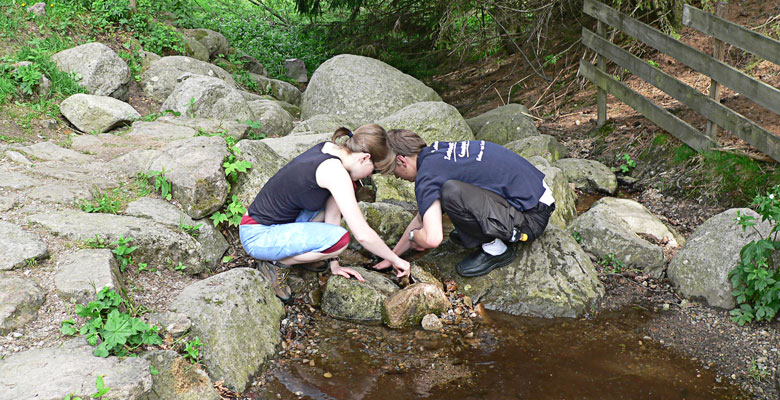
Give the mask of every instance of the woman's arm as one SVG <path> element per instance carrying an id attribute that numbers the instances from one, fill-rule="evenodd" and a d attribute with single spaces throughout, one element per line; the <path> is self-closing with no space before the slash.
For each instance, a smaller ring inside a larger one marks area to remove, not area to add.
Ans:
<path id="1" fill-rule="evenodd" d="M 389 248 L 380 237 L 367 223 L 357 203 L 350 176 L 339 160 L 332 159 L 324 161 L 316 170 L 316 180 L 318 185 L 329 190 L 341 214 L 355 239 L 365 248 L 374 254 L 391 262 L 398 272 L 398 276 L 403 276 L 409 274 L 409 263 L 402 259 Z"/>

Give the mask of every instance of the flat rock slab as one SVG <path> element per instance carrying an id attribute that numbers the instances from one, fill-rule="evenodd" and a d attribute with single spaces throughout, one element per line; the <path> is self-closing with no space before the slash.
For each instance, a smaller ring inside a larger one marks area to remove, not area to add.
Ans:
<path id="1" fill-rule="evenodd" d="M 14 330 L 21 327 L 35 318 L 40 307 L 45 302 L 46 294 L 40 286 L 31 280 L 21 276 L 11 275 L 8 273 L 0 273 L 0 335 L 5 335 Z M 0 390 L 3 386 L 0 382 Z"/>
<path id="2" fill-rule="evenodd" d="M 55 276 L 55 285 L 58 294 L 62 300 L 86 304 L 95 299 L 96 293 L 107 287 L 119 292 L 120 282 L 120 276 L 118 264 L 111 250 L 107 249 L 85 249 L 69 255 L 64 259 Z"/>
<path id="3" fill-rule="evenodd" d="M 11 223 L 0 221 L 0 253 L 0 271 L 23 267 L 30 260 L 38 260 L 48 257 L 48 248 L 44 242 L 36 235 L 25 231 L 20 227 Z"/>
<path id="4" fill-rule="evenodd" d="M 0 173 L 0 189 L 22 189 L 36 185 L 38 183 L 36 179 L 29 176 L 25 174 L 14 172 L 7 172 L 3 171 L 5 172 Z"/>
<path id="5" fill-rule="evenodd" d="M 108 176 L 111 168 L 109 164 L 100 162 L 93 162 L 85 164 L 76 165 L 60 161 L 48 161 L 41 163 L 36 163 L 33 172 L 38 175 L 56 179 L 81 183 L 91 187 L 97 187 L 102 189 L 111 188 L 118 186 L 117 181 L 112 177 Z"/>
<path id="6" fill-rule="evenodd" d="M 148 361 L 137 357 L 131 357 L 121 360 L 117 357 L 99 358 L 92 354 L 94 348 L 86 343 L 83 338 L 75 338 L 58 347 L 30 350 L 12 355 L 0 361 L 0 399 L 22 399 L 61 400 L 70 395 L 77 396 L 86 399 L 96 391 L 96 376 L 103 376 L 104 384 L 111 389 L 102 399 L 113 399 L 132 400 L 139 399 L 152 388 L 152 380 Z"/>
<path id="7" fill-rule="evenodd" d="M 562 169 L 568 180 L 578 189 L 586 191 L 590 191 L 603 192 L 611 194 L 617 190 L 617 179 L 614 173 L 606 166 L 598 161 L 582 159 L 567 158 L 563 158 L 554 162 L 553 166 Z"/>
<path id="8" fill-rule="evenodd" d="M 37 214 L 28 217 L 28 221 L 40 225 L 54 233 L 72 240 L 85 241 L 99 236 L 110 242 L 116 241 L 120 236 L 126 238 L 133 237 L 132 245 L 139 247 L 132 255 L 135 261 L 163 267 L 181 262 L 186 268 L 185 273 L 195 274 L 214 267 L 223 254 L 206 248 L 194 238 L 186 233 L 155 222 L 149 219 L 129 216 L 94 213 L 90 214 L 80 211 L 66 210 L 62 211 Z"/>
<path id="9" fill-rule="evenodd" d="M 38 186 L 29 191 L 28 196 L 30 198 L 42 201 L 61 204 L 70 204 L 84 200 L 89 200 L 93 197 L 89 189 L 83 184 L 52 183 Z"/>
<path id="10" fill-rule="evenodd" d="M 49 141 L 17 148 L 28 155 L 44 161 L 61 161 L 70 163 L 81 164 L 91 161 L 93 159 L 89 155 L 70 149 L 63 148 Z"/>

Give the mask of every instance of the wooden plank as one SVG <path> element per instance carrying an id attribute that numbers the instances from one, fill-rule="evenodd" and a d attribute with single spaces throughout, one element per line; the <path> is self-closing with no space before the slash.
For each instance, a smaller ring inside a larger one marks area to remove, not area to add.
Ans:
<path id="1" fill-rule="evenodd" d="M 607 95 L 606 91 L 601 88 L 597 88 L 597 126 L 601 127 L 606 123 L 607 117 L 607 105 L 606 103 Z M 606 73 L 606 61 L 603 56 L 599 55 L 597 61 L 597 65 L 600 70 Z M 601 21 L 597 21 L 597 33 L 602 37 L 606 37 L 606 34 L 604 25 Z"/>
<path id="2" fill-rule="evenodd" d="M 725 43 L 715 37 L 711 38 L 712 42 L 713 53 L 712 56 L 719 61 L 723 62 L 725 53 Z M 715 79 L 711 79 L 711 83 L 709 93 L 710 98 L 718 102 L 720 101 L 721 85 Z M 717 142 L 718 125 L 716 125 L 713 121 L 708 119 L 706 125 L 705 134 L 716 142 Z M 728 2 L 722 0 L 717 2 L 716 11 L 716 16 L 723 18 L 728 7 Z"/>
<path id="3" fill-rule="evenodd" d="M 683 12 L 683 24 L 691 27 L 725 42 L 733 45 L 774 63 L 780 65 L 780 41 L 768 37 L 760 34 L 724 19 L 685 4 Z"/>
<path id="4" fill-rule="evenodd" d="M 635 38 L 647 44 L 727 86 L 758 104 L 780 115 L 780 90 L 754 79 L 743 73 L 707 55 L 688 45 L 678 41 L 653 28 L 594 0 L 585 0 L 584 7 L 584 12 Z"/>
<path id="5" fill-rule="evenodd" d="M 633 108 L 665 130 L 693 148 L 702 151 L 709 149 L 715 145 L 713 141 L 687 123 L 634 91 L 621 82 L 617 81 L 585 60 L 580 60 L 580 74 Z"/>
<path id="6" fill-rule="evenodd" d="M 687 106 L 755 147 L 775 160 L 780 161 L 780 139 L 745 117 L 705 95 L 690 87 L 671 76 L 588 30 L 583 27 L 582 40 L 583 44 L 611 60 L 616 64 L 663 91 Z"/>

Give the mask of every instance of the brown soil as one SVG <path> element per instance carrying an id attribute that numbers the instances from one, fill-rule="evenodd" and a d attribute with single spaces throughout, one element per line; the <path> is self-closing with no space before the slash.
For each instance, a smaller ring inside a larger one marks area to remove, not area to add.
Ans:
<path id="1" fill-rule="evenodd" d="M 593 55 L 577 43 L 554 65 L 545 68 L 546 81 L 533 71 L 519 54 L 500 60 L 487 60 L 433 78 L 431 85 L 439 91 L 444 101 L 456 106 L 467 119 L 509 102 L 522 103 L 535 115 L 538 131 L 555 137 L 568 148 L 571 157 L 596 159 L 610 166 L 616 166 L 616 158 L 627 153 L 634 159 L 651 147 L 654 138 L 661 129 L 625 104 L 610 96 L 608 100 L 607 114 L 615 132 L 602 138 L 593 134 L 596 124 L 595 86 L 575 76 L 580 58 L 592 61 Z M 676 294 L 666 279 L 656 281 L 629 271 L 617 275 L 605 273 L 601 276 L 608 292 L 601 306 L 605 309 L 636 306 L 659 312 L 655 325 L 645 333 L 653 339 L 683 352 L 721 373 L 761 399 L 780 399 L 780 382 L 777 370 L 780 363 L 780 321 L 741 327 L 731 321 L 727 310 L 720 310 L 684 300 Z M 673 169 L 659 160 L 659 164 L 647 166 L 632 196 L 687 238 L 705 220 L 731 206 L 746 206 L 713 194 L 704 194 L 692 199 L 684 195 L 691 184 L 684 166 Z M 780 14 L 780 6 L 773 2 L 747 0 L 731 4 L 726 19 L 766 34 L 767 22 L 776 20 Z M 644 81 L 633 76 L 621 76 L 621 82 L 703 131 L 707 120 Z M 766 61 L 758 61 L 751 55 L 733 47 L 728 47 L 724 61 L 773 87 L 780 87 L 780 67 Z M 780 117 L 724 87 L 721 102 L 775 134 L 780 136 Z M 710 80 L 673 59 L 646 47 L 642 58 L 655 61 L 662 70 L 703 93 L 708 93 Z M 763 160 L 768 158 L 742 140 L 720 129 L 718 140 L 723 150 Z M 711 53 L 710 39 L 687 27 L 680 32 L 682 41 L 704 52 Z M 654 187 L 661 175 L 673 180 L 663 192 Z M 623 75 L 618 67 L 607 67 L 614 75 Z M 710 192 L 717 192 L 718 186 L 715 181 Z"/>

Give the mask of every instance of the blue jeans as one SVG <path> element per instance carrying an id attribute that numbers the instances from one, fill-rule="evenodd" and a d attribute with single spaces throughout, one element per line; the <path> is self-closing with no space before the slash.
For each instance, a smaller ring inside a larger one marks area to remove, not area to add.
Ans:
<path id="1" fill-rule="evenodd" d="M 321 211 L 311 211 L 303 210 L 293 223 L 269 225 L 251 224 L 243 225 L 239 227 L 240 240 L 247 253 L 254 258 L 261 260 L 276 261 L 289 257 L 310 252 L 321 252 L 335 245 L 347 231 L 343 227 L 322 222 L 310 222 Z"/>

